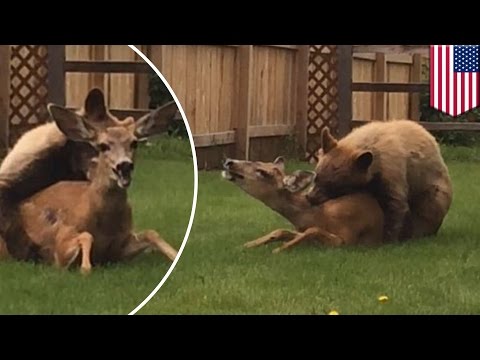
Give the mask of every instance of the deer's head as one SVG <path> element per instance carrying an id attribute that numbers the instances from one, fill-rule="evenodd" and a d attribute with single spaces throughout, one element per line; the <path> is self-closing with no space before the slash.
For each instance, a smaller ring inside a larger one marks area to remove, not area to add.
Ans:
<path id="1" fill-rule="evenodd" d="M 176 102 L 171 102 L 136 120 L 131 117 L 119 120 L 110 115 L 106 109 L 102 92 L 97 89 L 91 91 L 87 99 L 84 111 L 75 112 L 58 105 L 48 104 L 48 110 L 52 118 L 67 138 L 73 141 L 87 143 L 98 151 L 98 165 L 104 169 L 108 169 L 110 177 L 122 188 L 128 187 L 131 181 L 131 177 L 134 167 L 134 155 L 139 141 L 153 135 L 166 131 L 177 110 Z M 105 126 L 105 117 L 109 118 L 110 124 Z"/>
<path id="2" fill-rule="evenodd" d="M 285 166 L 283 157 L 279 157 L 272 162 L 247 161 L 230 159 L 226 159 L 223 164 L 224 169 L 222 177 L 234 183 L 252 196 L 258 199 L 274 196 L 276 196 L 281 192 L 287 191 L 293 193 L 299 192 L 303 190 L 312 183 L 315 177 L 315 172 L 298 170 L 288 176 L 285 172 Z"/>

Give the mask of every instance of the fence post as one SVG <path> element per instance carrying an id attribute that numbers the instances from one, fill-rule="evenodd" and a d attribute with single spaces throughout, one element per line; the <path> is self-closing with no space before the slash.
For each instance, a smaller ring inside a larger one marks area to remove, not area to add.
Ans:
<path id="1" fill-rule="evenodd" d="M 238 47 L 239 70 L 238 74 L 239 78 L 238 101 L 239 106 L 236 118 L 235 139 L 235 155 L 237 159 L 243 159 L 248 160 L 249 156 L 249 128 L 251 113 L 252 102 L 250 97 L 252 88 L 253 50 L 253 45 L 243 45 Z"/>
<path id="2" fill-rule="evenodd" d="M 422 58 L 421 54 L 413 54 L 413 61 L 411 71 L 411 77 L 410 81 L 414 83 L 420 83 L 422 80 Z M 420 121 L 420 93 L 410 93 L 410 116 L 411 120 Z"/>
<path id="3" fill-rule="evenodd" d="M 337 45 L 338 69 L 338 133 L 340 137 L 343 137 L 351 131 L 352 115 L 352 45 Z"/>
<path id="4" fill-rule="evenodd" d="M 8 149 L 9 139 L 9 116 L 10 94 L 10 45 L 1 45 L 0 48 L 0 151 L 2 152 Z"/>
<path id="5" fill-rule="evenodd" d="M 375 92 L 374 95 L 374 103 L 373 120 L 386 120 L 387 116 L 387 107 L 386 96 L 387 96 L 385 92 Z M 375 61 L 375 65 L 374 82 L 381 83 L 387 82 L 387 68 L 386 57 L 385 53 L 376 53 Z"/>
<path id="6" fill-rule="evenodd" d="M 302 45 L 298 47 L 296 63 L 297 64 L 296 75 L 297 92 L 296 111 L 296 123 L 295 121 L 297 140 L 298 144 L 303 154 L 306 152 L 307 134 L 308 110 L 308 93 L 309 71 L 309 65 L 310 45 Z"/>
<path id="7" fill-rule="evenodd" d="M 163 75 L 164 75 L 163 71 L 165 71 L 164 66 L 164 61 L 165 45 L 150 45 L 150 56 L 149 58 Z"/>
<path id="8" fill-rule="evenodd" d="M 90 73 L 89 76 L 90 88 L 94 87 L 102 89 L 105 95 L 106 101 L 108 107 L 110 104 L 110 78 L 111 78 L 109 73 Z M 107 45 L 90 45 L 90 58 L 94 61 L 101 61 L 110 60 L 111 46 Z"/>
<path id="9" fill-rule="evenodd" d="M 135 88 L 134 95 L 134 104 L 135 108 L 148 109 L 149 105 L 149 74 L 135 74 L 134 77 L 135 77 L 134 84 Z M 138 46 L 141 51 L 150 59 L 150 51 L 151 45 L 146 45 L 144 46 Z M 143 61 L 136 53 L 135 59 L 138 61 Z"/>
<path id="10" fill-rule="evenodd" d="M 65 57 L 65 45 L 47 45 L 47 65 L 48 69 L 47 76 L 48 101 L 65 107 L 65 73 L 64 69 Z"/>

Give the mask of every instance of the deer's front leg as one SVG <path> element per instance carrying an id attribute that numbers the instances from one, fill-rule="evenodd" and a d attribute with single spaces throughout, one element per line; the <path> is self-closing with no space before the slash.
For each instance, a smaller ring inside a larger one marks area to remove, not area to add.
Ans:
<path id="1" fill-rule="evenodd" d="M 286 241 L 293 238 L 300 233 L 299 232 L 283 229 L 277 229 L 268 234 L 261 237 L 255 240 L 247 242 L 243 246 L 247 248 L 257 247 L 271 242 L 280 241 Z"/>
<path id="2" fill-rule="evenodd" d="M 173 261 L 177 255 L 177 251 L 164 240 L 162 239 L 156 231 L 152 230 L 148 230 L 137 234 L 131 234 L 120 255 L 121 260 L 125 260 L 130 259 L 145 251 L 146 249 L 151 248 L 157 250 L 167 257 L 169 260 Z"/>
<path id="3" fill-rule="evenodd" d="M 132 233 L 127 240 L 125 244 L 121 250 L 118 258 L 115 256 L 116 260 L 122 260 L 126 261 L 130 260 L 143 252 L 147 249 L 151 248 L 151 244 L 146 241 L 140 240 L 138 235 Z"/>
<path id="4" fill-rule="evenodd" d="M 84 275 L 90 272 L 92 267 L 90 259 L 93 240 L 93 236 L 87 232 L 82 233 L 69 237 L 58 238 L 56 247 L 54 253 L 55 265 L 61 268 L 67 268 L 76 260 L 81 250 L 81 263 L 80 270 Z"/>
<path id="5" fill-rule="evenodd" d="M 273 253 L 278 253 L 286 249 L 296 245 L 301 242 L 307 240 L 316 240 L 326 245 L 331 246 L 338 246 L 343 243 L 343 239 L 336 235 L 322 229 L 315 227 L 311 227 L 313 228 L 309 228 L 304 232 L 299 234 L 293 239 L 285 243 L 281 246 L 273 250 Z"/>

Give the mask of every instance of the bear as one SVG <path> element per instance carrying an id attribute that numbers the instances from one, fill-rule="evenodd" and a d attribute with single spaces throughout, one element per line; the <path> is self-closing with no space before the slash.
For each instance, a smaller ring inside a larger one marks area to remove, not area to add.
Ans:
<path id="1" fill-rule="evenodd" d="M 368 190 L 377 198 L 385 213 L 384 241 L 395 241 L 432 235 L 437 233 L 451 205 L 453 192 L 448 169 L 442 157 L 437 141 L 423 126 L 410 120 L 393 120 L 384 122 L 372 122 L 356 129 L 339 141 L 332 137 L 328 128 L 324 128 L 321 134 L 321 155 L 317 161 L 315 183 L 307 197 L 312 205 L 317 205 L 329 199 L 362 190 Z"/>

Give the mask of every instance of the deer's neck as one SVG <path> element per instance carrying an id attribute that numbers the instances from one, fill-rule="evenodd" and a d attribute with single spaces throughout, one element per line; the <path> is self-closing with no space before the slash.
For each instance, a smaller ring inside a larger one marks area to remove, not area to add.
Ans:
<path id="1" fill-rule="evenodd" d="M 311 207 L 306 198 L 302 193 L 295 194 L 287 191 L 288 190 L 281 190 L 273 194 L 264 198 L 259 199 L 266 205 L 284 217 L 294 225 L 297 227 L 299 226 L 300 219 L 305 212 L 307 210 Z"/>
<path id="2" fill-rule="evenodd" d="M 94 174 L 90 186 L 90 195 L 96 199 L 95 203 L 102 207 L 110 207 L 113 209 L 118 208 L 127 201 L 127 193 L 126 189 L 120 188 L 117 184 L 115 180 L 111 178 L 111 170 L 104 160 L 100 157 L 97 165 L 94 171 Z"/>

